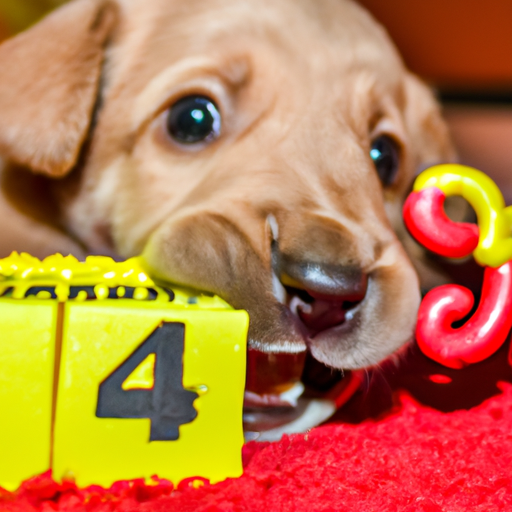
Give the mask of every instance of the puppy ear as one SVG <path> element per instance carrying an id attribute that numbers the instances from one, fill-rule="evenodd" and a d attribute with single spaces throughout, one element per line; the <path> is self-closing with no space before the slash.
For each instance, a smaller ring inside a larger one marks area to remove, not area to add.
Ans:
<path id="1" fill-rule="evenodd" d="M 34 171 L 56 177 L 64 176 L 75 164 L 89 128 L 99 85 L 105 45 L 117 17 L 117 6 L 110 0 L 76 0 L 54 12 L 30 29 L 0 45 L 0 153 L 14 162 L 28 167 Z"/>
<path id="2" fill-rule="evenodd" d="M 415 167 L 416 171 L 422 171 L 426 166 L 444 162 L 452 162 L 456 160 L 456 153 L 447 126 L 442 117 L 440 106 L 429 87 L 413 74 L 407 73 L 404 85 L 405 99 L 405 121 L 410 138 Z"/>

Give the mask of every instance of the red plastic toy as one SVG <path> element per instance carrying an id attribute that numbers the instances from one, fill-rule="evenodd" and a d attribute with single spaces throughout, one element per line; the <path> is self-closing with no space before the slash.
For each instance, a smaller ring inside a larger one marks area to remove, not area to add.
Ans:
<path id="1" fill-rule="evenodd" d="M 471 317 L 460 328 L 452 325 L 469 315 L 474 305 L 473 295 L 467 288 L 455 285 L 445 285 L 430 291 L 425 297 L 419 309 L 416 336 L 418 345 L 427 356 L 448 367 L 459 368 L 484 360 L 495 352 L 505 341 L 512 326 L 512 260 L 510 249 L 511 217 L 510 209 L 505 207 L 503 198 L 496 186 L 487 176 L 479 171 L 463 166 L 450 164 L 433 167 L 420 175 L 415 183 L 413 191 L 405 203 L 403 212 L 405 224 L 415 239 L 429 250 L 444 257 L 459 258 L 473 254 L 478 263 L 486 267 L 480 303 Z M 478 225 L 450 221 L 444 211 L 444 200 L 449 195 L 461 195 L 471 204 L 477 213 Z"/>

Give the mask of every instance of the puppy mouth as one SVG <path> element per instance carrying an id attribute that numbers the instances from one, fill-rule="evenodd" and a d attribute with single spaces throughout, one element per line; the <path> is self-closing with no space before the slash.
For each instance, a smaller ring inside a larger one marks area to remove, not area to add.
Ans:
<path id="1" fill-rule="evenodd" d="M 279 439 L 284 433 L 302 432 L 325 421 L 352 396 L 359 387 L 361 379 L 360 373 L 331 368 L 313 358 L 309 350 L 297 353 L 265 353 L 251 348 L 248 353 L 247 379 L 244 400 L 244 428 L 246 440 L 270 441 Z M 358 307 L 365 296 L 332 297 L 289 286 L 283 286 L 278 297 L 287 305 L 300 328 L 307 346 L 314 339 L 334 330 L 340 334 L 351 330 L 357 317 Z"/>
<path id="2" fill-rule="evenodd" d="M 347 402 L 358 389 L 363 378 L 359 371 L 345 371 L 330 368 L 313 358 L 308 350 L 299 354 L 280 353 L 266 353 L 249 349 L 246 386 L 244 398 L 243 426 L 246 440 L 271 441 L 279 440 L 283 434 L 304 432 L 325 421 Z"/>

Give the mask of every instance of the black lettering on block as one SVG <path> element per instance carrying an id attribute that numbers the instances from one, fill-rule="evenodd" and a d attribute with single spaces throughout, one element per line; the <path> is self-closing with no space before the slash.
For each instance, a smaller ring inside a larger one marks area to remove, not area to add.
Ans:
<path id="1" fill-rule="evenodd" d="M 96 416 L 102 418 L 149 418 L 151 422 L 150 441 L 170 441 L 179 439 L 179 426 L 193 421 L 198 416 L 192 402 L 200 395 L 183 387 L 183 360 L 185 327 L 183 323 L 163 322 L 116 370 L 100 384 Z M 156 358 L 154 376 L 154 387 L 150 389 L 140 389 L 122 390 L 122 384 L 144 359 L 154 352 Z"/>

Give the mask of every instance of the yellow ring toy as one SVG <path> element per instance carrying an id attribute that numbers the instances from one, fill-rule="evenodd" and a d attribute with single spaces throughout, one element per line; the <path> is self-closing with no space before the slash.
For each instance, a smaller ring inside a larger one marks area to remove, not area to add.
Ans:
<path id="1" fill-rule="evenodd" d="M 498 267 L 512 259 L 512 239 L 511 235 L 512 217 L 512 207 L 506 207 L 503 196 L 497 186 L 487 175 L 473 168 L 456 164 L 444 164 L 435 166 L 422 173 L 416 180 L 413 189 L 417 192 L 430 187 L 437 187 L 447 196 L 460 195 L 469 202 L 476 212 L 480 234 L 478 246 L 473 253 L 474 258 L 480 265 L 494 267 Z"/>

